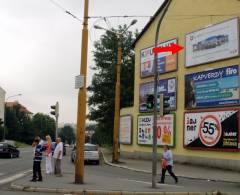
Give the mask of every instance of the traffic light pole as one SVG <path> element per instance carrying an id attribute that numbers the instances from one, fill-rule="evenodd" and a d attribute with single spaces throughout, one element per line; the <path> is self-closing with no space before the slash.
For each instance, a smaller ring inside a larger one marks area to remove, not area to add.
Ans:
<path id="1" fill-rule="evenodd" d="M 157 166 L 157 126 L 158 108 L 157 104 L 158 94 L 158 87 L 159 77 L 157 63 L 157 55 L 155 52 L 154 57 L 154 109 L 153 134 L 153 143 L 152 162 L 152 188 L 156 188 L 156 184 Z M 162 6 L 166 6 L 165 7 L 161 16 L 160 17 L 157 27 L 156 33 L 155 36 L 155 48 L 157 47 L 158 43 L 158 36 L 160 31 L 160 27 L 164 17 L 166 13 L 171 2 L 171 0 L 168 0 L 165 5 Z M 161 104 L 160 106 L 162 106 Z"/>
<path id="2" fill-rule="evenodd" d="M 89 0 L 85 0 L 84 7 L 84 17 L 82 34 L 82 38 L 81 59 L 81 67 L 80 74 L 85 77 L 84 78 L 84 85 L 83 87 L 79 89 L 78 98 L 77 122 L 76 151 L 75 174 L 75 183 L 78 184 L 83 184 L 84 182 L 84 154 L 85 134 L 85 130 L 86 110 L 86 86 L 87 66 L 87 62 L 88 42 L 88 16 Z"/>

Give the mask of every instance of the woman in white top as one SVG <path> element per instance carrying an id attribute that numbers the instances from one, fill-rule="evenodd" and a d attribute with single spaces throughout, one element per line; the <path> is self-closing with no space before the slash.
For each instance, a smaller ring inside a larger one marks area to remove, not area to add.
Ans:
<path id="1" fill-rule="evenodd" d="M 172 170 L 173 164 L 173 157 L 172 152 L 169 147 L 168 145 L 164 145 L 163 150 L 164 148 L 164 151 L 162 157 L 162 172 L 161 181 L 158 183 L 164 183 L 165 178 L 165 174 L 167 170 L 169 174 L 174 178 L 176 184 L 177 182 L 178 184 L 178 179 L 175 174 L 174 174 Z"/>
<path id="2" fill-rule="evenodd" d="M 52 174 L 53 170 L 52 172 L 52 161 L 51 163 L 52 159 L 52 141 L 50 136 L 48 134 L 46 137 L 47 143 L 45 147 L 46 147 L 45 153 L 46 159 L 46 174 Z"/>

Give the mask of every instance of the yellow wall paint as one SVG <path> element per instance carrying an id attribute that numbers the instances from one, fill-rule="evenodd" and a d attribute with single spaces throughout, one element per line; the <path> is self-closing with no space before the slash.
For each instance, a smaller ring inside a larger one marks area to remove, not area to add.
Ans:
<path id="1" fill-rule="evenodd" d="M 178 38 L 178 44 L 185 46 L 185 34 L 205 27 L 209 25 L 221 22 L 234 17 L 240 17 L 240 1 L 236 0 L 172 0 L 172 3 L 163 21 L 160 31 L 160 38 L 159 43 L 174 38 Z M 231 65 L 240 64 L 240 59 L 239 57 L 198 66 L 189 68 L 185 68 L 185 51 L 181 51 L 178 56 L 178 70 L 174 72 L 162 74 L 161 79 L 173 77 L 177 77 L 177 104 L 176 119 L 177 125 L 176 134 L 176 143 L 173 151 L 175 154 L 189 156 L 207 157 L 223 159 L 239 159 L 240 155 L 240 152 L 236 153 L 215 151 L 206 151 L 183 149 L 183 123 L 184 101 L 184 75 L 188 73 L 198 72 L 210 68 L 216 68 Z M 134 97 L 134 106 L 131 108 L 121 109 L 121 115 L 130 114 L 133 116 L 133 141 L 132 145 L 121 145 L 121 151 L 134 152 L 134 151 L 149 152 L 153 151 L 151 147 L 141 146 L 137 145 L 137 117 L 139 113 L 139 84 L 144 82 L 153 81 L 153 77 L 141 79 L 140 76 L 140 50 L 148 47 L 153 46 L 156 28 L 160 15 L 159 15 L 140 39 L 135 46 L 135 74 Z M 159 152 L 161 152 L 162 148 L 158 148 Z"/>

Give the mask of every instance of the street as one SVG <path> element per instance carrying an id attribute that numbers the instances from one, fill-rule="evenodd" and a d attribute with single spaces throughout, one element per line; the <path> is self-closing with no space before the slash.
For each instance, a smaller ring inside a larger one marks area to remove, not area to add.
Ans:
<path id="1" fill-rule="evenodd" d="M 1 185 L 0 193 L 8 195 L 34 194 L 38 195 L 47 194 L 49 193 L 25 192 L 21 192 L 10 190 L 10 183 L 13 182 L 18 184 L 29 185 L 39 187 L 60 188 L 78 189 L 82 187 L 85 189 L 112 190 L 137 191 L 170 191 L 185 192 L 183 191 L 204 192 L 218 190 L 222 192 L 229 192 L 229 194 L 239 194 L 240 188 L 240 184 L 225 182 L 216 182 L 204 180 L 193 179 L 179 178 L 179 183 L 175 184 L 172 178 L 168 177 L 167 176 L 165 184 L 157 184 L 158 190 L 151 189 L 151 174 L 131 171 L 119 168 L 103 165 L 98 166 L 94 165 L 85 165 L 85 185 L 77 185 L 73 184 L 74 180 L 74 165 L 70 161 L 69 150 L 63 161 L 63 171 L 64 175 L 61 179 L 54 176 L 45 176 L 44 174 L 43 182 L 32 183 L 28 181 L 31 179 L 31 174 L 29 171 L 25 176 L 20 179 Z M 10 179 L 19 174 L 31 169 L 32 165 L 32 148 L 21 149 L 21 157 L 18 159 L 0 159 L 0 167 L 1 177 L 0 182 L 9 178 Z M 42 169 L 44 169 L 45 162 L 43 160 Z"/>

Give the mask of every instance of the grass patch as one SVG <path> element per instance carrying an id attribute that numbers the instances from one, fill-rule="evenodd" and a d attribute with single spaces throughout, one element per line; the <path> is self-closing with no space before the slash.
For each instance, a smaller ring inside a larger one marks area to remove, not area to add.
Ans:
<path id="1" fill-rule="evenodd" d="M 15 142 L 15 146 L 19 148 L 23 148 L 31 146 L 27 144 L 22 142 L 17 141 L 13 141 Z"/>

